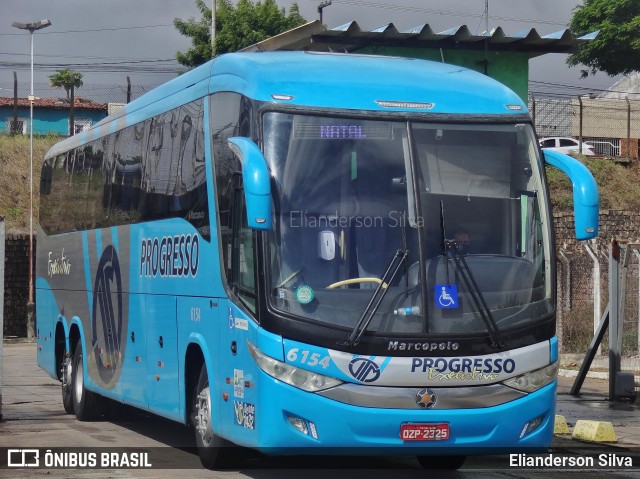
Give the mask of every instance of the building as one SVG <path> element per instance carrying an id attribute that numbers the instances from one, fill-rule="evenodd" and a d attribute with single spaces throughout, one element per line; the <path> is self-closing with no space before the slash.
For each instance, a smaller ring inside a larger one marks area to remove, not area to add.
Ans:
<path id="1" fill-rule="evenodd" d="M 33 128 L 33 133 L 37 135 L 53 134 L 66 136 L 69 132 L 69 114 L 70 102 L 63 99 L 39 98 L 34 101 Z M 106 117 L 108 109 L 107 105 L 75 98 L 74 120 L 75 132 L 80 132 Z M 14 120 L 14 97 L 0 97 L 0 133 L 8 135 L 11 131 L 11 126 Z M 19 98 L 17 103 L 17 132 L 23 134 L 29 134 L 28 122 L 30 117 L 30 109 L 29 100 L 25 98 Z"/>
<path id="2" fill-rule="evenodd" d="M 369 31 L 364 30 L 354 21 L 332 29 L 327 29 L 318 21 L 313 21 L 299 27 L 257 43 L 242 51 L 298 50 L 324 52 L 362 53 L 427 59 L 461 66 L 484 73 L 509 87 L 526 102 L 528 98 L 528 83 L 529 59 L 548 53 L 575 53 L 580 45 L 597 37 L 597 31 L 578 38 L 567 29 L 541 36 L 534 28 L 507 35 L 501 27 L 474 35 L 465 24 L 442 32 L 435 32 L 429 24 L 422 24 L 401 33 L 392 23 Z"/>

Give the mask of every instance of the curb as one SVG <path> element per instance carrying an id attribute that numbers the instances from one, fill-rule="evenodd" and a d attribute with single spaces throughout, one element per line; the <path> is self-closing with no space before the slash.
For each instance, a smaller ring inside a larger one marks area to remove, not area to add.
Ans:
<path id="1" fill-rule="evenodd" d="M 581 441 L 597 443 L 617 443 L 618 439 L 612 423 L 604 421 L 582 420 L 578 420 L 575 425 L 572 434 L 570 431 L 565 417 L 561 415 L 555 415 L 554 426 L 554 435 L 566 435 L 571 434 L 571 439 Z"/>
<path id="2" fill-rule="evenodd" d="M 586 377 L 592 379 L 598 379 L 609 380 L 609 372 L 588 372 Z M 558 376 L 573 378 L 577 377 L 579 371 L 573 370 L 563 369 L 559 369 Z M 640 376 L 636 375 L 635 374 L 634 379 L 636 383 L 640 383 Z"/>

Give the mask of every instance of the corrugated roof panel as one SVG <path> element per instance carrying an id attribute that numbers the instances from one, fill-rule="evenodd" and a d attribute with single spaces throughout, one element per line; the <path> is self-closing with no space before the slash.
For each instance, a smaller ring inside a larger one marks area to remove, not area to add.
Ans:
<path id="1" fill-rule="evenodd" d="M 598 31 L 577 38 L 568 29 L 542 36 L 534 27 L 508 36 L 501 27 L 496 27 L 488 33 L 484 31 L 481 35 L 472 34 L 467 25 L 462 25 L 437 33 L 433 29 L 428 23 L 418 25 L 404 32 L 399 32 L 392 22 L 369 30 L 363 30 L 357 22 L 353 21 L 332 29 L 326 29 L 317 20 L 297 28 L 296 41 L 285 42 L 289 31 L 280 35 L 285 41 L 280 42 L 277 48 L 268 44 L 268 39 L 244 50 L 276 50 L 343 51 L 349 52 L 358 50 L 374 44 L 381 47 L 387 46 L 392 47 L 396 46 L 422 48 L 461 48 L 478 49 L 486 43 L 493 51 L 510 50 L 528 52 L 530 56 L 556 52 L 567 53 L 574 53 L 580 44 L 595 39 Z M 307 32 L 306 40 L 300 33 Z"/>

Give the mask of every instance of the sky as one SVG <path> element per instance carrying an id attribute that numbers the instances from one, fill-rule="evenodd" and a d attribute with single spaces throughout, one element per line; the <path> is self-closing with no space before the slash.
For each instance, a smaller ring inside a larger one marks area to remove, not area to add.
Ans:
<path id="1" fill-rule="evenodd" d="M 35 96 L 46 96 L 41 93 L 48 89 L 49 75 L 66 66 L 83 74 L 84 91 L 109 91 L 116 85 L 124 87 L 128 75 L 133 85 L 147 89 L 171 79 L 182 66 L 175 61 L 176 51 L 186 51 L 190 46 L 190 39 L 179 34 L 172 24 L 175 17 L 186 19 L 200 16 L 193 0 L 0 0 L 0 96 L 12 96 L 13 72 L 17 72 L 20 87 L 29 88 L 29 34 L 11 26 L 13 21 L 27 23 L 48 18 L 53 25 L 34 34 L 35 80 Z M 324 9 L 323 23 L 331 29 L 353 20 L 364 30 L 393 23 L 400 32 L 428 22 L 437 33 L 465 24 L 472 33 L 481 33 L 485 28 L 485 0 L 334 0 L 332 4 Z M 489 30 L 501 25 L 507 35 L 534 27 L 542 36 L 567 28 L 573 9 L 582 2 L 578 0 L 489 0 Z M 580 67 L 569 68 L 565 62 L 567 54 L 547 54 L 530 61 L 530 90 L 537 94 L 552 93 L 580 93 L 605 90 L 620 78 L 600 73 L 587 79 L 580 79 Z M 321 0 L 297 0 L 302 16 L 310 21 L 318 18 L 317 7 Z M 288 0 L 276 0 L 279 5 L 288 9 L 292 2 Z"/>

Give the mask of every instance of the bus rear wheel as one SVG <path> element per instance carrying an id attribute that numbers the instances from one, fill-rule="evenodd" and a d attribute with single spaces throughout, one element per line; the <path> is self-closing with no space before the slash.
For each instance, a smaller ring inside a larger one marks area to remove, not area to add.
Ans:
<path id="1" fill-rule="evenodd" d="M 74 352 L 71 379 L 71 393 L 73 404 L 73 409 L 78 420 L 83 421 L 89 421 L 97 419 L 102 413 L 100 396 L 86 389 L 84 383 L 84 361 L 81 340 L 78 338 Z"/>
<path id="2" fill-rule="evenodd" d="M 208 376 L 205 363 L 200 370 L 198 382 L 195 387 L 193 395 L 192 414 L 191 421 L 195 431 L 195 437 L 199 455 L 203 467 L 210 469 L 220 469 L 230 467 L 233 462 L 232 454 L 234 446 L 230 443 L 217 435 L 213 430 L 211 393 Z"/>
<path id="3" fill-rule="evenodd" d="M 72 358 L 65 349 L 62 360 L 60 364 L 61 372 L 61 386 L 63 407 L 66 413 L 70 414 L 74 414 L 74 409 L 72 391 L 73 393 L 72 383 L 73 362 Z"/>
<path id="4" fill-rule="evenodd" d="M 456 470 L 463 466 L 467 456 L 444 456 L 417 456 L 417 459 L 420 465 L 425 469 L 436 470 L 436 469 L 445 470 Z"/>

